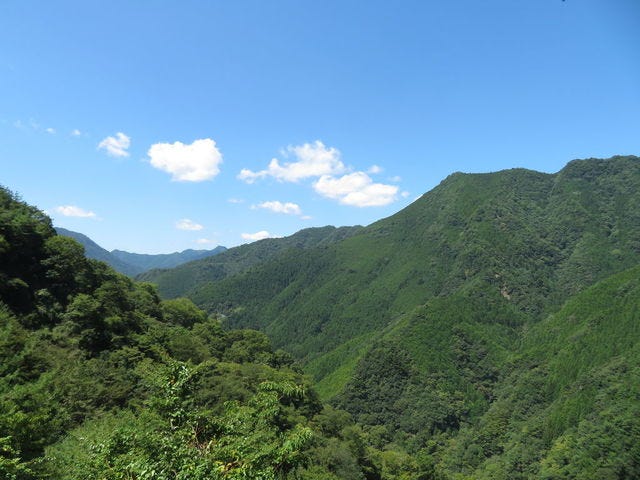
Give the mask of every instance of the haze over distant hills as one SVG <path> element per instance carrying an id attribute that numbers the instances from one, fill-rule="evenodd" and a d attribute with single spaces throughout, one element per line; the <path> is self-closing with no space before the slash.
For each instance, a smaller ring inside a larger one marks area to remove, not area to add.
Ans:
<path id="1" fill-rule="evenodd" d="M 120 250 L 109 251 L 100 246 L 84 234 L 68 230 L 60 227 L 55 227 L 58 234 L 70 237 L 82 244 L 85 248 L 85 253 L 88 258 L 97 259 L 105 262 L 121 273 L 133 277 L 149 270 L 159 268 L 172 268 L 191 261 L 201 259 L 218 254 L 227 250 L 226 247 L 220 246 L 210 250 L 200 250 L 188 249 L 181 252 L 177 252 L 166 254 L 144 254 L 132 253 Z"/>

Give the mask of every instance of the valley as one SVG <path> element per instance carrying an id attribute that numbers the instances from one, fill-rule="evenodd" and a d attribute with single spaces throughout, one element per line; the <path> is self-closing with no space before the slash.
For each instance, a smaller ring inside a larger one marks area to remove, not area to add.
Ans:
<path id="1" fill-rule="evenodd" d="M 0 467 L 20 478 L 80 478 L 91 470 L 97 475 L 108 465 L 114 476 L 151 467 L 167 472 L 178 464 L 204 472 L 229 470 L 218 478 L 238 478 L 242 471 L 261 478 L 419 479 L 636 478 L 640 473 L 640 402 L 640 282 L 640 159 L 631 156 L 572 161 L 555 175 L 519 169 L 479 174 L 454 173 L 402 211 L 365 227 L 310 228 L 284 238 L 260 240 L 170 268 L 148 270 L 135 283 L 94 260 L 85 259 L 83 246 L 54 232 L 46 216 L 2 193 L 2 314 L 0 350 L 4 367 L 0 395 L 5 413 L 0 417 L 5 453 Z M 152 452 L 161 442 L 172 447 L 160 456 Z M 268 401 L 274 417 L 259 416 Z M 247 452 L 233 461 L 233 448 Z"/>

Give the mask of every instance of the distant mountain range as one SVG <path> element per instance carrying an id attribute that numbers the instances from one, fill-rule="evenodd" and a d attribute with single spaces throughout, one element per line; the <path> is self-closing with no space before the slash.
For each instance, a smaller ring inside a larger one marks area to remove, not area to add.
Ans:
<path id="1" fill-rule="evenodd" d="M 84 246 L 86 257 L 105 262 L 121 273 L 134 277 L 149 270 L 173 268 L 188 262 L 216 255 L 227 250 L 223 245 L 210 250 L 200 250 L 188 249 L 183 251 L 166 254 L 141 254 L 118 250 L 108 251 L 83 234 L 62 228 L 56 227 L 57 233 L 74 239 Z"/>

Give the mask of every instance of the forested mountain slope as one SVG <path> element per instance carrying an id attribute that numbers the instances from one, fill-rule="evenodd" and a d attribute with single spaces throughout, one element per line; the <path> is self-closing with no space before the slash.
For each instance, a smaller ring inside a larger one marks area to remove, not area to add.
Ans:
<path id="1" fill-rule="evenodd" d="M 629 385 L 637 373 L 623 372 L 607 394 L 579 385 L 578 372 L 555 383 L 547 383 L 547 375 L 563 376 L 566 363 L 588 361 L 579 369 L 604 380 L 615 355 L 630 369 L 635 365 L 639 322 L 636 310 L 614 310 L 602 308 L 608 295 L 628 304 L 635 289 L 602 287 L 574 299 L 560 313 L 534 327 L 521 351 L 522 335 L 574 296 L 600 280 L 640 263 L 640 159 L 633 157 L 573 161 L 555 175 L 517 169 L 487 174 L 454 174 L 403 211 L 363 229 L 344 241 L 308 250 L 287 251 L 240 274 L 194 288 L 187 294 L 207 311 L 226 314 L 228 325 L 261 328 L 279 345 L 301 358 L 318 382 L 319 392 L 381 438 L 414 452 L 425 452 L 441 462 L 434 470 L 442 478 L 531 478 L 572 478 L 561 455 L 572 455 L 582 464 L 571 467 L 591 478 L 605 478 L 605 447 L 589 465 L 582 447 L 609 416 L 603 404 L 619 397 L 621 403 L 611 408 L 618 426 L 638 440 L 637 425 L 624 413 L 637 398 L 637 389 L 622 395 L 620 385 Z M 618 478 L 634 478 L 629 469 L 638 461 L 625 437 L 617 430 L 612 439 Z M 621 328 L 615 333 L 582 323 L 557 331 L 571 315 L 563 312 L 582 304 L 584 318 L 604 318 Z M 530 358 L 536 335 L 557 335 L 558 343 L 547 345 L 525 369 L 513 358 Z M 483 430 L 485 423 L 506 432 L 496 444 L 482 445 L 499 432 Z M 588 332 L 589 344 L 579 353 L 572 342 Z M 497 408 L 502 416 L 515 409 L 514 417 L 495 419 Z M 623 349 L 615 340 L 626 336 L 628 341 Z M 638 277 L 638 270 L 630 270 L 624 278 Z M 539 392 L 528 388 L 541 382 Z"/>
<path id="2" fill-rule="evenodd" d="M 161 301 L 152 285 L 135 282 L 86 257 L 80 244 L 55 233 L 47 216 L 0 189 L 0 479 L 114 479 L 119 478 L 433 480 L 510 479 L 635 479 L 640 471 L 640 158 L 618 157 L 607 160 L 574 161 L 554 176 L 520 169 L 481 175 L 454 174 L 405 210 L 365 228 L 308 230 L 277 244 L 260 242 L 220 254 L 239 255 L 218 280 L 193 289 L 189 295 L 215 314 L 209 317 L 184 298 Z M 273 348 L 264 333 L 231 329 L 237 325 L 258 326 L 305 362 L 303 367 L 320 381 L 316 390 L 287 353 Z M 323 406 L 320 398 L 331 399 L 332 407 Z M 187 265 L 198 271 L 203 260 Z"/>
<path id="3" fill-rule="evenodd" d="M 338 228 L 328 226 L 324 227 L 304 229 L 288 237 L 266 239 L 230 249 L 212 258 L 196 261 L 168 270 L 153 270 L 138 276 L 139 280 L 152 282 L 156 284 L 160 293 L 166 298 L 170 298 L 182 295 L 192 288 L 205 282 L 219 280 L 228 276 L 243 272 L 251 267 L 272 259 L 285 252 L 293 250 L 308 249 L 337 242 L 354 234 L 362 227 L 342 227 Z"/>
<path id="4" fill-rule="evenodd" d="M 546 479 L 627 479 L 640 478 L 640 266 L 608 278 L 569 300 L 561 310 L 535 325 L 524 335 L 522 344 L 505 370 L 495 391 L 496 397 L 487 412 L 473 425 L 465 426 L 455 437 L 446 443 L 435 469 L 444 478 L 466 478 L 500 480 L 533 478 Z"/>
<path id="5" fill-rule="evenodd" d="M 474 308 L 461 308 L 457 321 L 472 318 L 474 322 L 517 330 L 522 323 L 536 321 L 560 306 L 569 296 L 611 274 L 638 263 L 640 259 L 640 161 L 635 157 L 617 157 L 607 160 L 573 161 L 555 175 L 517 169 L 487 174 L 453 174 L 434 189 L 397 214 L 362 229 L 340 242 L 305 250 L 289 250 L 238 275 L 195 286 L 187 295 L 208 311 L 226 314 L 230 325 L 257 327 L 268 333 L 273 340 L 307 362 L 319 380 L 345 364 L 347 350 L 349 355 L 420 306 L 430 301 L 445 302 L 455 312 L 458 304 L 474 304 Z M 349 349 L 339 349 L 349 341 Z"/>
<path id="6" fill-rule="evenodd" d="M 186 479 L 195 480 L 255 478 L 309 479 L 364 478 L 368 471 L 380 479 L 381 466 L 374 465 L 363 449 L 362 434 L 346 413 L 324 408 L 307 381 L 284 352 L 274 350 L 265 335 L 255 331 L 222 329 L 216 318 L 210 318 L 186 299 L 161 301 L 152 285 L 136 283 L 101 262 L 85 258 L 83 247 L 73 239 L 57 234 L 44 213 L 23 203 L 5 189 L 0 189 L 0 478 L 9 480 L 58 479 Z"/>

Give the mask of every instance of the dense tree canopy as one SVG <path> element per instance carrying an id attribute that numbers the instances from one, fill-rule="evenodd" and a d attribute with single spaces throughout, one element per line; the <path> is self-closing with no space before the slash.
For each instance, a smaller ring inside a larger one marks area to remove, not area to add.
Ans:
<path id="1" fill-rule="evenodd" d="M 100 262 L 86 259 L 82 247 L 72 239 L 56 235 L 47 216 L 0 188 L 0 478 L 17 479 L 357 479 L 371 480 L 562 479 L 631 479 L 640 477 L 640 188 L 640 162 L 631 156 L 607 160 L 575 161 L 556 175 L 517 170 L 474 176 L 456 174 L 399 214 L 362 229 L 304 231 L 279 245 L 277 238 L 251 248 L 233 249 L 205 261 L 215 281 L 195 287 L 186 298 L 161 299 L 154 284 L 134 282 Z M 179 269 L 178 277 L 190 274 L 193 264 Z M 200 272 L 191 279 L 196 283 L 208 274 Z"/>

